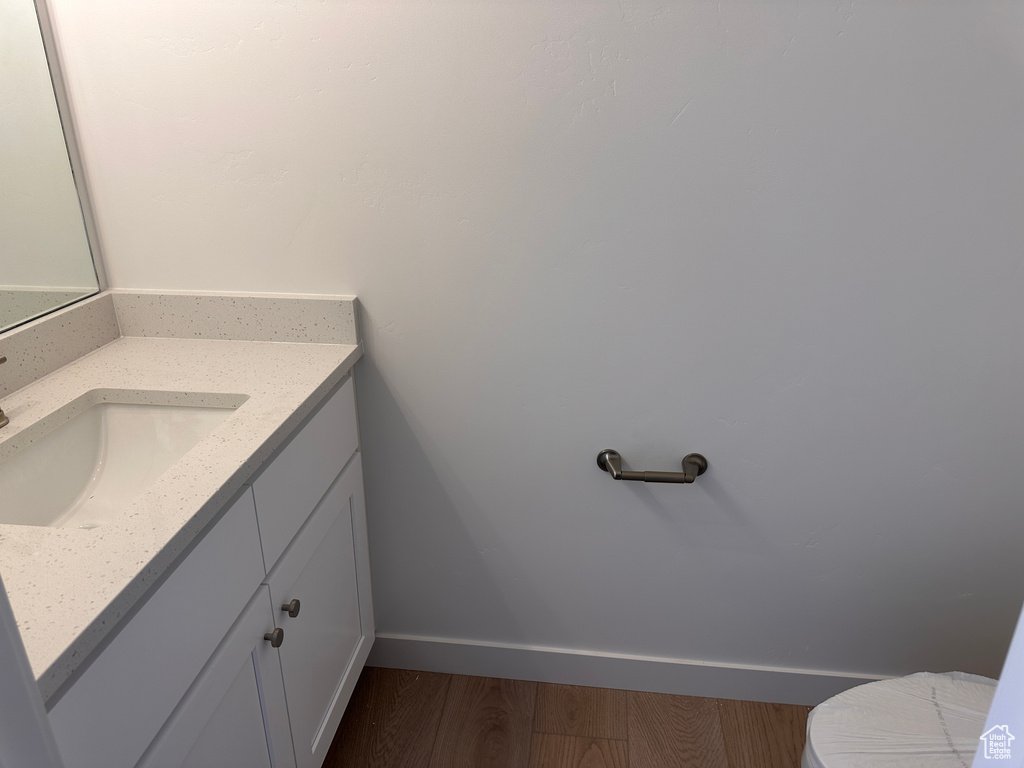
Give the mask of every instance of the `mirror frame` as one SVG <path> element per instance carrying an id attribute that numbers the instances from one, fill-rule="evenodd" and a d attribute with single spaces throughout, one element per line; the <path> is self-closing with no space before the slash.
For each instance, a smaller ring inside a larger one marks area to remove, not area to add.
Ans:
<path id="1" fill-rule="evenodd" d="M 47 0 L 33 0 L 50 78 L 69 161 L 73 180 L 78 195 L 85 231 L 98 284 L 97 294 L 109 288 L 100 240 L 85 171 L 85 167 L 77 137 L 71 103 L 63 74 L 59 40 L 55 30 Z M 34 319 L 38 319 L 64 307 L 58 307 Z M 70 304 L 76 303 L 89 297 L 84 297 Z"/>

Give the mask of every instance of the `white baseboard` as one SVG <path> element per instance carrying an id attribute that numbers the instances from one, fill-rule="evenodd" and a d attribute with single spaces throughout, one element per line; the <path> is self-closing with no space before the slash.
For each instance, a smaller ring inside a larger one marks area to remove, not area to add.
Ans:
<path id="1" fill-rule="evenodd" d="M 707 697 L 793 704 L 815 705 L 844 690 L 886 677 L 835 673 L 797 669 L 722 664 L 670 658 L 638 656 L 539 646 L 511 645 L 458 639 L 378 633 L 367 664 L 373 666 L 524 680 Z"/>

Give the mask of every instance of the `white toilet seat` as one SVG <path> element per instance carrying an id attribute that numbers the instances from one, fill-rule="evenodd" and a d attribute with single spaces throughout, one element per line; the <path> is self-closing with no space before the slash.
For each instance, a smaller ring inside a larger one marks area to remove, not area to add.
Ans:
<path id="1" fill-rule="evenodd" d="M 996 687 L 996 680 L 959 672 L 941 673 L 923 673 L 861 685 L 837 695 L 814 708 L 808 717 L 807 740 L 801 764 L 803 768 L 962 768 L 971 764 Z"/>

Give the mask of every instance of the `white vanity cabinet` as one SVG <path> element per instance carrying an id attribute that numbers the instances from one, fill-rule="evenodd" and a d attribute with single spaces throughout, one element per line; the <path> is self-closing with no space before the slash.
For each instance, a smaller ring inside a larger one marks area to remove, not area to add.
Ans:
<path id="1" fill-rule="evenodd" d="M 333 484 L 289 546 L 139 764 L 139 768 L 249 766 L 320 768 L 372 643 L 372 617 L 367 570 L 360 458 L 357 454 Z M 276 649 L 264 637 L 278 629 L 282 642 Z"/>
<path id="2" fill-rule="evenodd" d="M 67 768 L 91 767 L 249 766 L 320 768 L 374 638 L 363 491 L 352 381 L 348 378 L 258 473 L 251 485 L 207 533 L 53 707 L 49 715 Z M 193 640 L 194 604 L 217 616 L 212 632 L 206 628 Z M 207 576 L 196 571 L 197 558 L 206 563 Z M 209 576 L 232 585 L 232 590 L 209 582 Z M 215 595 L 229 590 L 230 601 Z"/>

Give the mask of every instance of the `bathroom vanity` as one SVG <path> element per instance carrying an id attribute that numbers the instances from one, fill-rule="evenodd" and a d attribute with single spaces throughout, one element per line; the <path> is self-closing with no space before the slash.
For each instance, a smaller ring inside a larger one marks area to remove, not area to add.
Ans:
<path id="1" fill-rule="evenodd" d="M 5 4 L 0 17 L 14 66 L 1 78 L 13 109 L 0 226 L 0 259 L 6 284 L 0 290 L 0 391 L 0 470 L 0 574 L 11 607 L 0 606 L 9 650 L 2 661 L 20 682 L 11 709 L 32 711 L 35 750 L 5 749 L 6 742 L 23 743 L 16 725 L 0 743 L 0 763 L 39 765 L 58 748 L 66 768 L 149 766 L 320 766 L 374 637 L 353 368 L 361 353 L 356 332 L 354 298 L 108 291 L 92 210 L 47 2 L 18 1 Z M 86 296 L 92 297 L 41 319 L 32 319 Z"/>
<path id="2" fill-rule="evenodd" d="M 374 638 L 361 464 L 351 368 L 359 357 L 352 300 L 103 294 L 69 311 L 115 314 L 115 338 L 2 399 L 12 423 L 0 435 L 0 465 L 90 409 L 111 402 L 128 409 L 221 408 L 229 411 L 130 502 L 99 517 L 0 525 L 0 569 L 66 767 L 223 765 L 320 767 Z M 141 454 L 146 441 L 135 436 Z"/>

